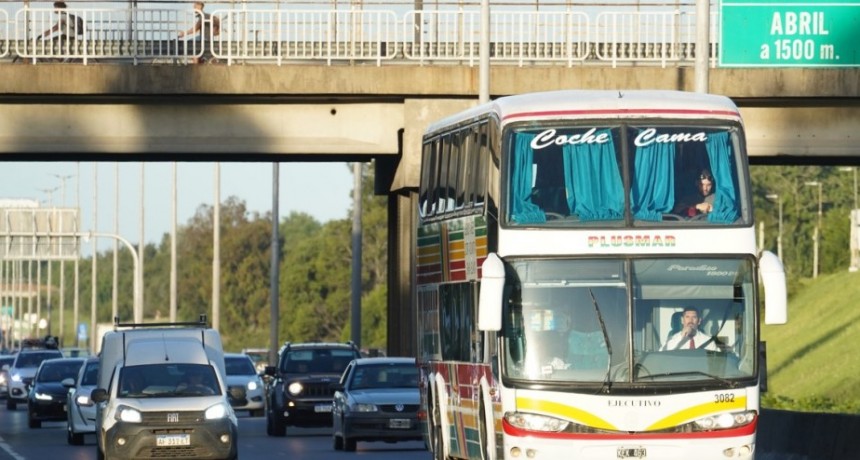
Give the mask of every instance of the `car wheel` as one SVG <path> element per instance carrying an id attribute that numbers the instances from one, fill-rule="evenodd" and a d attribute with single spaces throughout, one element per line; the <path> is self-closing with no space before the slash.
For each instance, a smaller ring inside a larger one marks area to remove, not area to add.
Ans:
<path id="1" fill-rule="evenodd" d="M 17 406 L 16 402 L 10 399 L 7 399 L 6 404 L 7 411 L 8 410 L 16 410 L 16 406 Z"/>
<path id="2" fill-rule="evenodd" d="M 99 447 L 97 445 L 97 460 L 105 460 L 105 456 L 103 450 Z"/>
<path id="3" fill-rule="evenodd" d="M 28 424 L 29 428 L 34 429 L 41 428 L 41 421 L 36 419 L 28 418 Z"/>
<path id="4" fill-rule="evenodd" d="M 332 438 L 333 444 L 333 448 L 335 451 L 339 451 L 343 450 L 344 447 L 343 438 L 337 435 L 333 434 Z"/>
<path id="5" fill-rule="evenodd" d="M 343 439 L 343 443 L 344 451 L 349 452 L 355 452 L 357 443 L 355 439 L 351 439 L 344 437 Z"/>
<path id="6" fill-rule="evenodd" d="M 67 443 L 70 445 L 82 445 L 84 441 L 84 435 L 82 434 L 74 433 L 70 426 L 67 432 Z"/>

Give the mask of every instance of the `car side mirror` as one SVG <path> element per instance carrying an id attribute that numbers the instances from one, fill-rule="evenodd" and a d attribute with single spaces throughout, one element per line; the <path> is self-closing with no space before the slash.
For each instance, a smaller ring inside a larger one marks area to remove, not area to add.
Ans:
<path id="1" fill-rule="evenodd" d="M 1 369 L 4 371 L 8 371 L 10 367 L 10 365 L 8 364 L 4 364 Z"/>
<path id="2" fill-rule="evenodd" d="M 334 391 L 343 391 L 344 389 L 344 385 L 339 382 L 335 382 L 330 384 L 330 388 Z"/>
<path id="3" fill-rule="evenodd" d="M 90 398 L 93 402 L 98 403 L 104 402 L 108 400 L 108 394 L 107 390 L 100 388 L 96 388 L 98 389 L 93 390 L 91 394 Z"/>
<path id="4" fill-rule="evenodd" d="M 67 388 L 71 388 L 75 387 L 75 379 L 73 378 L 66 378 L 61 381 L 61 385 Z"/>
<path id="5" fill-rule="evenodd" d="M 265 375 L 271 376 L 275 376 L 276 374 L 276 367 L 274 366 L 266 366 L 264 372 Z"/>

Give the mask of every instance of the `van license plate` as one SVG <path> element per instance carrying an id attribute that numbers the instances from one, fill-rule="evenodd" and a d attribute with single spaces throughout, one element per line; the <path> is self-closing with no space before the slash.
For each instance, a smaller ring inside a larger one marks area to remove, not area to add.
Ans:
<path id="1" fill-rule="evenodd" d="M 628 448 L 626 447 L 621 447 L 617 449 L 617 459 L 627 459 L 631 458 L 642 459 L 646 458 L 646 449 L 643 447 Z"/>
<path id="2" fill-rule="evenodd" d="M 156 435 L 156 443 L 158 447 L 173 446 L 190 446 L 190 435 L 186 434 L 179 434 L 175 435 Z"/>

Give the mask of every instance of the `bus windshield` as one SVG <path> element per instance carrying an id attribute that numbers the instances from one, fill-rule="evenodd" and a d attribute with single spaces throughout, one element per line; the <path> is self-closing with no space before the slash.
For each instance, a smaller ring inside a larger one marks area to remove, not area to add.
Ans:
<path id="1" fill-rule="evenodd" d="M 584 226 L 616 227 L 672 225 L 747 225 L 751 218 L 748 204 L 741 197 L 748 195 L 742 168 L 745 162 L 737 127 L 682 124 L 647 124 L 599 124 L 568 126 L 530 126 L 511 129 L 506 137 L 507 167 L 507 201 L 505 223 L 509 226 L 579 227 Z"/>
<path id="2" fill-rule="evenodd" d="M 719 386 L 754 376 L 756 355 L 754 286 L 752 260 L 744 258 L 697 259 L 691 258 L 638 258 L 634 259 L 518 259 L 510 263 L 515 275 L 509 278 L 509 295 L 503 328 L 505 355 L 504 376 L 514 380 L 592 384 L 635 384 L 638 388 L 651 383 L 707 380 Z"/>

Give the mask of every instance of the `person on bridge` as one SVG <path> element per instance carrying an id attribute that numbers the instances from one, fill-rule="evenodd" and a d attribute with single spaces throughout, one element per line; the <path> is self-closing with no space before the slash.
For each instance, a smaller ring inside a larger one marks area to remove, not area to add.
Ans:
<path id="1" fill-rule="evenodd" d="M 211 41 L 220 35 L 220 19 L 203 12 L 204 6 L 204 2 L 195 2 L 193 6 L 197 20 L 193 26 L 186 31 L 179 31 L 178 37 L 192 36 L 200 33 L 201 58 L 195 57 L 191 59 L 192 63 L 208 62 L 214 62 L 211 53 Z"/>
<path id="2" fill-rule="evenodd" d="M 674 209 L 676 214 L 686 217 L 694 217 L 698 215 L 707 214 L 713 210 L 715 194 L 714 196 L 715 184 L 714 179 L 709 169 L 703 169 L 694 177 L 694 181 L 696 189 L 695 193 L 682 197 L 677 203 Z"/>
<path id="3" fill-rule="evenodd" d="M 682 327 L 680 331 L 670 336 L 666 342 L 661 348 L 661 351 L 684 349 L 698 349 L 700 348 L 711 351 L 719 351 L 719 348 L 714 338 L 699 329 L 701 322 L 701 316 L 698 309 L 692 306 L 688 306 L 683 309 L 681 320 Z"/>
<path id="4" fill-rule="evenodd" d="M 71 43 L 76 39 L 83 36 L 84 30 L 84 24 L 82 18 L 68 13 L 66 10 L 67 6 L 65 2 L 61 1 L 57 1 L 53 3 L 56 15 L 58 13 L 58 21 L 51 27 L 40 34 L 39 39 L 47 38 L 55 33 L 58 33 L 54 38 L 54 42 Z"/>

